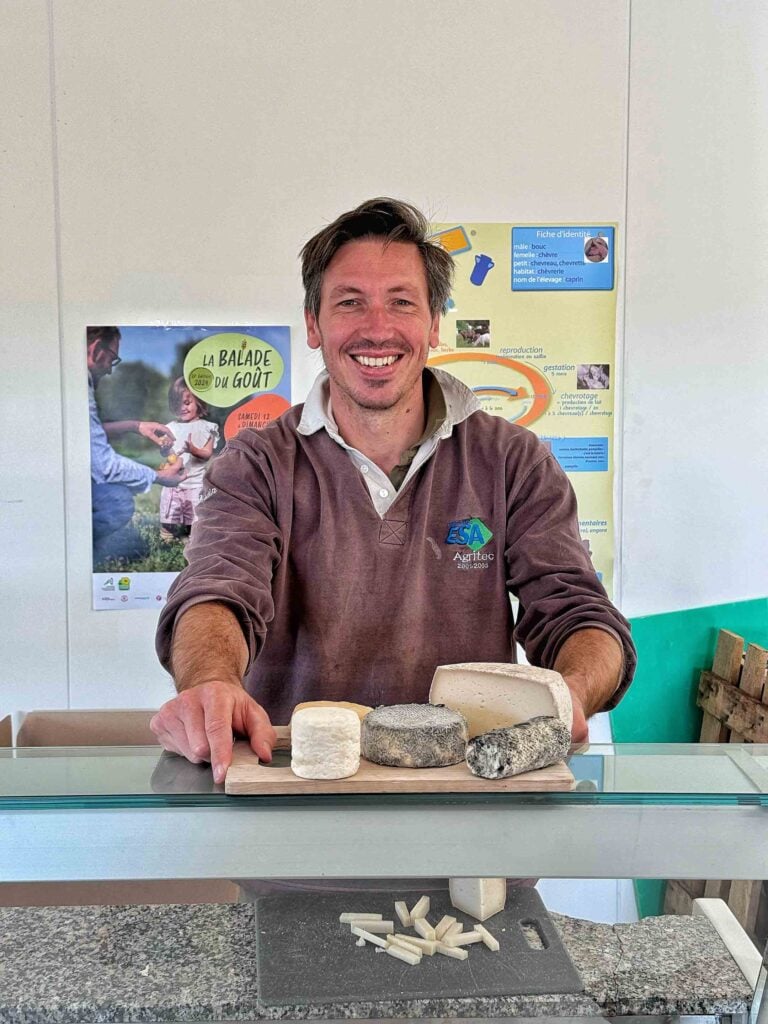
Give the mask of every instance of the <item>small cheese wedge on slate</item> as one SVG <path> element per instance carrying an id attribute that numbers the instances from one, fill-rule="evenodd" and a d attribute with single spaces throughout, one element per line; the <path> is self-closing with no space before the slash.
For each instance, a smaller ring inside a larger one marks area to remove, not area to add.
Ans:
<path id="1" fill-rule="evenodd" d="M 429 700 L 431 704 L 441 704 L 458 712 L 467 720 L 470 739 L 492 730 L 511 726 L 541 715 L 558 717 L 570 731 L 572 724 L 572 704 L 569 690 L 560 673 L 532 666 L 498 663 L 464 663 L 437 667 L 430 687 Z"/>
<path id="2" fill-rule="evenodd" d="M 506 878 L 450 878 L 449 883 L 449 892 L 451 904 L 457 909 L 482 922 L 503 910 L 506 902 L 507 890 Z"/>

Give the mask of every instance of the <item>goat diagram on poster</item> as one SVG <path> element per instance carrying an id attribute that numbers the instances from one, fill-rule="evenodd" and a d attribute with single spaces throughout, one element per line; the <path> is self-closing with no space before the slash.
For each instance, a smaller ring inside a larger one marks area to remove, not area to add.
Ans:
<path id="1" fill-rule="evenodd" d="M 570 479 L 578 498 L 581 535 L 609 595 L 612 591 L 614 558 L 613 473 L 616 325 L 616 224 L 524 225 L 464 222 L 437 226 L 435 237 L 455 258 L 456 275 L 452 298 L 441 326 L 440 344 L 430 359 L 430 365 L 441 366 L 470 386 L 486 411 L 534 431 L 549 448 Z"/>

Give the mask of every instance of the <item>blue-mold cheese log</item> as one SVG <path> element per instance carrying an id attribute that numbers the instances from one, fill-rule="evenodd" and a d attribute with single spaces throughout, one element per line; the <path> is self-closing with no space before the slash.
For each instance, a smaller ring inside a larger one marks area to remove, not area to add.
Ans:
<path id="1" fill-rule="evenodd" d="M 467 720 L 470 738 L 498 729 L 508 727 L 539 716 L 553 716 L 559 718 L 570 731 L 572 724 L 572 703 L 569 689 L 561 675 L 554 671 L 532 666 L 501 663 L 465 663 L 440 666 L 435 670 L 429 694 L 430 703 L 444 705 L 458 712 Z"/>
<path id="2" fill-rule="evenodd" d="M 364 717 L 361 730 L 361 756 L 369 761 L 388 766 L 413 768 L 440 767 L 455 764 L 464 761 L 468 736 L 467 724 L 462 715 L 448 708 L 427 704 L 402 704 L 375 708 Z"/>
<path id="3" fill-rule="evenodd" d="M 552 765 L 566 757 L 570 749 L 571 737 L 570 729 L 558 718 L 551 716 L 541 716 L 514 726 L 490 731 L 472 739 L 467 746 L 466 757 L 467 764 L 473 774 L 488 779 L 501 779 Z"/>

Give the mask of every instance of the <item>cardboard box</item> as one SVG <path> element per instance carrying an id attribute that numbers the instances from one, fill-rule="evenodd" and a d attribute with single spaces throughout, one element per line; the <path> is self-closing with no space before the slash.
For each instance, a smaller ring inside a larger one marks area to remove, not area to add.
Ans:
<path id="1" fill-rule="evenodd" d="M 149 723 L 155 712 L 151 710 L 38 710 L 23 714 L 16 738 L 16 747 L 77 746 L 120 746 L 155 745 L 158 741 L 149 728 Z"/>
<path id="2" fill-rule="evenodd" d="M 239 885 L 229 880 L 188 879 L 184 880 L 148 880 L 18 883 L 0 883 L 0 906 L 47 906 L 236 903 L 240 897 Z M 148 725 L 155 711 L 130 709 L 126 710 L 70 710 L 34 711 L 19 715 L 21 721 L 16 738 L 16 747 L 89 746 L 135 746 L 154 745 L 158 742 Z M 11 718 L 0 719 L 0 746 L 12 746 Z"/>
<path id="3" fill-rule="evenodd" d="M 76 882 L 0 883 L 0 907 L 35 906 L 68 906 L 225 903 L 238 902 L 241 888 L 235 883 L 225 879 L 195 879 L 191 880 L 144 880 Z"/>

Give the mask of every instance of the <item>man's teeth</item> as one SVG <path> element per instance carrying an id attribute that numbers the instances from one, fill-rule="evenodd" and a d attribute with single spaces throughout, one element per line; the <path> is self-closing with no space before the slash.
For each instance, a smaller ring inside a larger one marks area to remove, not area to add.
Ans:
<path id="1" fill-rule="evenodd" d="M 374 358 L 362 355 L 356 355 L 352 357 L 361 364 L 365 366 L 376 367 L 392 365 L 399 356 L 393 355 L 385 357 Z"/>

